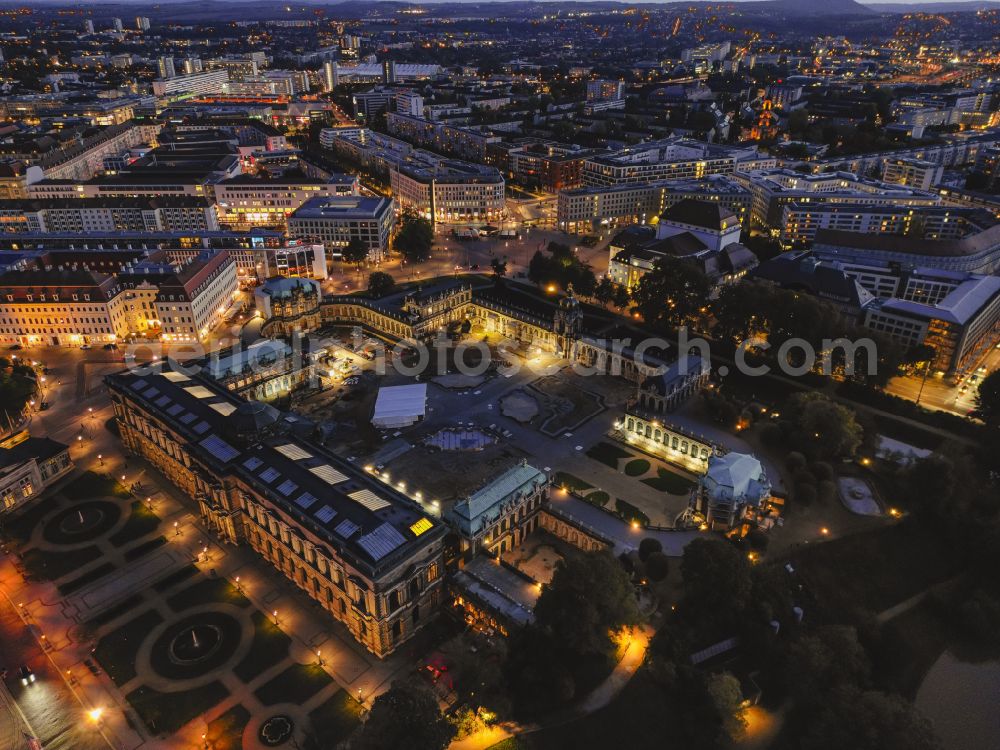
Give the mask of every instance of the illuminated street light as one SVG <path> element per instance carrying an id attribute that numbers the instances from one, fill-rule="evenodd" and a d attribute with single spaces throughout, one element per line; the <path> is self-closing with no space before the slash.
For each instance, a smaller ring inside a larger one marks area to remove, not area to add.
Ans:
<path id="1" fill-rule="evenodd" d="M 88 711 L 88 715 L 91 720 L 96 723 L 100 721 L 102 717 L 103 713 L 103 708 L 99 707 L 96 707 Z"/>

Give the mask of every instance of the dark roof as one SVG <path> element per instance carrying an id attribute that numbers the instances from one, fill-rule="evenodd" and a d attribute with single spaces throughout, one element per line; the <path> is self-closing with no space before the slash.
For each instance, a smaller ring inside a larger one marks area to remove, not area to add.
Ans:
<path id="1" fill-rule="evenodd" d="M 948 240 L 931 240 L 900 235 L 870 234 L 837 230 L 821 229 L 817 231 L 814 244 L 818 245 L 936 257 L 962 257 L 975 256 L 1000 247 L 1000 224 L 962 239 Z"/>
<path id="2" fill-rule="evenodd" d="M 754 278 L 765 280 L 787 289 L 803 291 L 828 300 L 860 309 L 865 303 L 868 295 L 854 278 L 850 277 L 836 264 L 822 263 L 809 253 L 805 252 L 782 255 L 761 264 L 753 273 Z"/>
<path id="3" fill-rule="evenodd" d="M 732 225 L 737 219 L 736 215 L 729 209 L 714 201 L 702 201 L 686 198 L 666 209 L 661 215 L 661 220 L 668 220 L 692 225 L 716 231 Z"/>
<path id="4" fill-rule="evenodd" d="M 706 244 L 689 232 L 680 233 L 643 246 L 643 249 L 662 255 L 667 255 L 679 258 L 686 258 L 703 253 L 709 248 Z"/>
<path id="5" fill-rule="evenodd" d="M 22 463 L 33 458 L 44 461 L 69 449 L 67 445 L 46 437 L 30 437 L 25 440 L 9 448 L 0 449 L 0 468 L 4 468 Z"/>
<path id="6" fill-rule="evenodd" d="M 439 521 L 429 518 L 415 502 L 311 440 L 281 430 L 289 418 L 282 416 L 271 436 L 240 436 L 233 428 L 233 416 L 246 402 L 205 375 L 155 371 L 143 373 L 126 371 L 105 377 L 109 389 L 126 397 L 167 425 L 180 437 L 195 464 L 209 468 L 212 474 L 240 480 L 268 499 L 275 509 L 337 551 L 340 557 L 376 577 L 398 565 L 401 558 L 442 537 L 445 529 Z M 430 520 L 433 528 L 423 532 L 411 528 L 422 519 Z"/>

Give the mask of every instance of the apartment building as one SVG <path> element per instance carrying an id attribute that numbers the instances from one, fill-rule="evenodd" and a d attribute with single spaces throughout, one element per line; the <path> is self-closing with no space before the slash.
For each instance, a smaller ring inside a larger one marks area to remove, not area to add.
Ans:
<path id="1" fill-rule="evenodd" d="M 871 234 L 899 235 L 930 240 L 948 240 L 959 239 L 981 231 L 980 212 L 973 210 L 941 207 L 913 208 L 906 206 L 872 206 L 863 204 L 841 203 L 831 204 L 789 203 L 784 206 L 779 238 L 785 247 L 813 242 L 819 230 L 829 230 Z"/>
<path id="2" fill-rule="evenodd" d="M 153 299 L 161 338 L 169 342 L 183 341 L 192 342 L 204 340 L 213 328 L 232 313 L 239 289 L 237 267 L 226 250 L 206 250 L 185 263 L 165 263 L 145 262 L 133 265 L 119 274 L 119 279 L 126 290 L 155 290 Z"/>
<path id="3" fill-rule="evenodd" d="M 147 199 L 122 198 L 108 199 L 101 198 L 0 200 L 0 232 L 10 233 L 77 232 L 81 233 L 118 231 L 135 232 L 164 231 L 210 231 L 219 229 L 215 206 L 206 198 L 190 196 L 173 196 Z"/>
<path id="4" fill-rule="evenodd" d="M 405 163 L 395 165 L 390 171 L 390 183 L 393 194 L 402 209 L 411 209 L 434 223 L 459 223 L 494 222 L 502 219 L 505 207 L 505 182 L 499 171 L 491 167 L 441 158 L 424 151 L 415 151 Z"/>
<path id="5" fill-rule="evenodd" d="M 887 183 L 901 185 L 927 191 L 931 189 L 941 181 L 943 167 L 939 164 L 919 159 L 909 158 L 900 158 L 885 160 L 882 175 L 882 180 Z"/>
<path id="6" fill-rule="evenodd" d="M 128 303 L 123 288 L 115 276 L 84 269 L 63 267 L 54 269 L 14 270 L 0 274 L 0 338 L 4 343 L 28 346 L 72 346 L 113 343 L 123 340 L 132 332 L 129 324 Z"/>
<path id="7" fill-rule="evenodd" d="M 859 177 L 849 173 L 804 174 L 788 169 L 770 169 L 738 173 L 733 178 L 751 192 L 751 226 L 769 231 L 776 238 L 784 225 L 784 207 L 791 202 L 802 206 L 814 206 L 822 204 L 850 204 L 855 206 L 920 208 L 939 206 L 943 201 L 936 193 Z"/>
<path id="8" fill-rule="evenodd" d="M 575 233 L 588 233 L 602 229 L 651 222 L 669 207 L 685 199 L 715 202 L 734 213 L 744 228 L 749 229 L 751 195 L 749 190 L 729 177 L 721 175 L 712 175 L 702 179 L 658 181 L 646 184 L 629 184 L 607 187 L 583 187 L 559 191 L 557 203 L 557 227 L 565 231 Z"/>
<path id="9" fill-rule="evenodd" d="M 771 167 L 777 162 L 772 158 L 762 156 L 755 147 L 741 147 L 720 146 L 680 137 L 672 137 L 665 139 L 628 147 L 612 154 L 588 159 L 583 166 L 582 181 L 585 186 L 613 186 L 627 184 L 640 184 L 671 179 L 699 179 L 712 174 L 732 174 L 738 171 Z"/>
<path id="10" fill-rule="evenodd" d="M 310 178 L 300 175 L 287 175 L 271 178 L 242 175 L 216 184 L 213 188 L 220 225 L 232 230 L 248 230 L 255 227 L 287 229 L 287 218 L 308 200 L 318 197 L 342 197 L 359 195 L 358 177 L 351 175 L 338 175 L 325 180 Z"/>
<path id="11" fill-rule="evenodd" d="M 201 95 L 217 95 L 225 92 L 229 83 L 229 72 L 223 68 L 213 68 L 197 73 L 157 79 L 153 81 L 152 86 L 153 94 L 158 98 L 170 101 L 174 101 Z"/>

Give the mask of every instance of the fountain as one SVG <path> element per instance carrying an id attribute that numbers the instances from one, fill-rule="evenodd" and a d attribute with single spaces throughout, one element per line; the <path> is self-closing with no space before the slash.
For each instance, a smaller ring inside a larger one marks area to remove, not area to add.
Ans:
<path id="1" fill-rule="evenodd" d="M 213 624 L 194 624 L 183 630 L 174 637 L 169 647 L 169 654 L 172 662 L 179 665 L 192 665 L 206 660 L 218 650 L 222 642 L 222 634 L 220 628 Z"/>
<path id="2" fill-rule="evenodd" d="M 294 728 L 294 724 L 290 717 L 286 715 L 277 715 L 269 718 L 262 724 L 258 732 L 258 737 L 261 743 L 267 747 L 275 747 L 283 744 L 291 738 Z"/>

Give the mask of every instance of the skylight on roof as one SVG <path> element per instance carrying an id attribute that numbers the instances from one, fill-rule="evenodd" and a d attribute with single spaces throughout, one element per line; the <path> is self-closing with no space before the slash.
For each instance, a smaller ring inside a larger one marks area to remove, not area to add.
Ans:
<path id="1" fill-rule="evenodd" d="M 211 408 L 212 408 L 224 416 L 230 415 L 237 408 L 234 405 L 228 402 L 221 402 L 210 404 Z"/>
<path id="2" fill-rule="evenodd" d="M 350 497 L 360 504 L 372 511 L 376 511 L 383 508 L 390 506 L 390 503 L 370 490 L 364 489 L 349 494 Z"/>
<path id="3" fill-rule="evenodd" d="M 334 531 L 338 535 L 345 539 L 349 538 L 361 528 L 349 519 L 345 519 L 338 524 Z"/>
<path id="4" fill-rule="evenodd" d="M 300 447 L 291 443 L 286 444 L 274 447 L 276 450 L 284 455 L 288 458 L 294 460 L 300 460 L 312 458 L 312 455 L 304 450 Z"/>
<path id="5" fill-rule="evenodd" d="M 297 484 L 291 480 L 286 480 L 276 488 L 282 495 L 287 496 L 291 494 L 295 490 L 299 487 Z"/>
<path id="6" fill-rule="evenodd" d="M 225 464 L 238 456 L 240 451 L 235 448 L 216 435 L 211 435 L 198 443 Z"/>
<path id="7" fill-rule="evenodd" d="M 170 370 L 161 373 L 162 377 L 174 383 L 189 381 L 190 379 L 187 375 L 181 372 Z"/>
<path id="8" fill-rule="evenodd" d="M 416 536 L 419 536 L 433 527 L 433 523 L 427 518 L 422 518 L 409 527 L 411 532 Z"/>
<path id="9" fill-rule="evenodd" d="M 358 543 L 374 560 L 379 561 L 406 542 L 405 537 L 393 526 L 387 522 L 382 524 L 374 530 L 358 539 Z"/>
<path id="10" fill-rule="evenodd" d="M 206 398 L 210 398 L 217 395 L 206 387 L 199 385 L 186 387 L 183 389 L 193 396 L 200 399 Z"/>
<path id="11" fill-rule="evenodd" d="M 336 511 L 328 505 L 324 505 L 315 514 L 316 519 L 323 523 L 327 523 L 335 517 Z"/>
<path id="12" fill-rule="evenodd" d="M 280 472 L 276 469 L 271 466 L 264 471 L 260 473 L 259 477 L 263 482 L 269 483 L 273 481 L 280 476 Z"/>
<path id="13" fill-rule="evenodd" d="M 310 493 L 306 492 L 301 495 L 295 502 L 298 505 L 304 509 L 307 509 L 317 502 L 317 498 Z"/>
<path id="14" fill-rule="evenodd" d="M 321 465 L 309 468 L 311 472 L 331 485 L 335 485 L 345 481 L 349 478 L 328 464 L 321 464 Z"/>
<path id="15" fill-rule="evenodd" d="M 243 461 L 243 466 L 247 469 L 251 471 L 255 470 L 263 463 L 261 459 L 255 456 L 253 456 Z"/>

